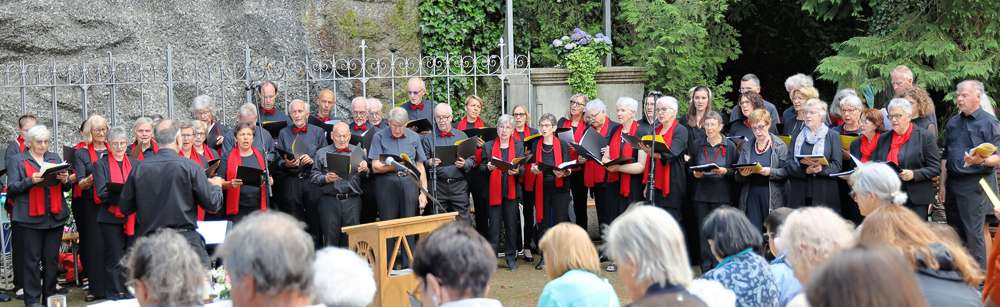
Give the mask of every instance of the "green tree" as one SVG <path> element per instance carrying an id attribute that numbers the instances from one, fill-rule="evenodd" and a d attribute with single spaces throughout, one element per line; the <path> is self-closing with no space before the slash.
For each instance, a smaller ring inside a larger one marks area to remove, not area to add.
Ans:
<path id="1" fill-rule="evenodd" d="M 624 62 L 645 67 L 647 71 L 647 88 L 663 90 L 665 94 L 676 96 L 680 102 L 686 102 L 687 91 L 695 85 L 705 85 L 711 88 L 715 94 L 713 105 L 717 110 L 728 110 L 732 103 L 723 97 L 732 89 L 732 79 L 719 76 L 722 64 L 735 59 L 740 53 L 737 31 L 725 21 L 730 0 L 711 1 L 685 0 L 670 1 L 660 0 L 624 0 L 619 2 L 620 13 L 617 17 L 628 27 L 632 36 L 612 38 L 619 54 Z M 687 109 L 687 103 L 681 103 L 682 112 Z"/>

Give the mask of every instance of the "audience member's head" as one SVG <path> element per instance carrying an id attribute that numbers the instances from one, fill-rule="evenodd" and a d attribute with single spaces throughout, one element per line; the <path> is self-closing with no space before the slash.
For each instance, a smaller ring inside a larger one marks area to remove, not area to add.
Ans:
<path id="1" fill-rule="evenodd" d="M 134 290 L 135 296 L 141 306 L 196 306 L 201 304 L 207 280 L 207 274 L 199 258 L 188 242 L 179 234 L 171 229 L 164 228 L 153 234 L 139 238 L 123 259 L 123 263 L 126 267 L 128 283 Z"/>
<path id="2" fill-rule="evenodd" d="M 556 225 L 548 230 L 538 243 L 546 262 L 545 270 L 547 275 L 550 279 L 558 278 L 568 271 L 577 269 L 588 271 L 595 274 L 599 273 L 599 257 L 596 249 L 585 230 L 576 224 L 564 222 Z"/>
<path id="3" fill-rule="evenodd" d="M 901 191 L 901 182 L 895 171 L 885 163 L 872 162 L 859 165 L 850 177 L 850 182 L 852 190 L 852 197 L 858 205 L 860 213 L 865 217 L 875 210 L 883 206 L 896 205 L 901 205 L 906 204 L 907 194 Z"/>
<path id="4" fill-rule="evenodd" d="M 361 307 L 368 306 L 372 301 L 376 291 L 376 286 L 372 269 L 368 263 L 355 253 L 349 250 L 335 247 L 328 247 L 317 251 L 313 269 L 315 273 L 314 285 L 317 303 L 330 307 Z"/>
<path id="5" fill-rule="evenodd" d="M 797 278 L 801 281 L 809 280 L 814 270 L 835 253 L 854 244 L 853 226 L 830 209 L 825 207 L 807 207 L 798 209 L 791 213 L 780 228 L 778 236 L 781 240 L 779 247 L 786 255 L 791 264 Z"/>
<path id="6" fill-rule="evenodd" d="M 605 250 L 610 258 L 618 264 L 620 275 L 631 297 L 636 298 L 644 297 L 647 288 L 655 283 L 665 287 L 669 285 L 688 287 L 692 279 L 692 272 L 688 262 L 688 255 L 683 234 L 678 224 L 668 212 L 655 206 L 641 205 L 632 205 L 630 209 L 613 221 L 605 235 Z"/>
<path id="7" fill-rule="evenodd" d="M 464 299 L 484 297 L 488 291 L 488 284 L 496 268 L 496 255 L 488 241 L 473 228 L 464 222 L 452 222 L 437 229 L 419 242 L 414 253 L 413 271 L 421 282 L 422 302 L 423 306 L 435 306 Z"/>
<path id="8" fill-rule="evenodd" d="M 855 248 L 840 253 L 832 257 L 817 269 L 814 275 L 805 286 L 805 294 L 810 307 L 839 307 L 844 306 L 863 307 L 905 306 L 918 307 L 927 305 L 915 275 L 902 257 L 894 250 L 882 248 L 871 249 L 863 248 Z"/>
<path id="9" fill-rule="evenodd" d="M 303 228 L 302 224 L 287 214 L 270 212 L 255 212 L 245 218 L 232 229 L 217 253 L 222 260 L 231 280 L 233 305 L 237 307 L 250 306 L 271 306 L 281 302 L 290 306 L 308 305 L 312 300 L 314 272 L 312 267 L 315 258 L 313 241 Z"/>
<path id="10" fill-rule="evenodd" d="M 859 243 L 874 246 L 883 246 L 896 249 L 906 258 L 913 269 L 922 267 L 934 270 L 957 271 L 968 285 L 978 286 L 982 279 L 978 263 L 971 257 L 961 245 L 949 238 L 942 238 L 933 231 L 926 222 L 922 220 L 910 209 L 900 206 L 885 206 L 866 216 L 864 225 L 861 229 L 858 237 Z"/>
<path id="11" fill-rule="evenodd" d="M 778 234 L 787 217 L 794 210 L 787 207 L 780 207 L 771 211 L 764 222 L 765 233 L 769 250 L 773 256 L 777 257 L 782 254 L 778 242 Z"/>
<path id="12" fill-rule="evenodd" d="M 713 211 L 705 220 L 702 227 L 702 233 L 705 237 L 710 247 L 710 250 L 714 257 L 719 260 L 739 253 L 748 249 L 758 250 L 762 247 L 763 241 L 762 237 L 759 231 L 740 210 L 728 206 L 724 206 Z"/>

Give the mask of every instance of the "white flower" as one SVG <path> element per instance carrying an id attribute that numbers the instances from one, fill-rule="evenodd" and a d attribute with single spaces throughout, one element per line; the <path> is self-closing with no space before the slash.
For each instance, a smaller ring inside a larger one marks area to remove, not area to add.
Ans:
<path id="1" fill-rule="evenodd" d="M 578 44 L 573 43 L 569 43 L 564 46 L 565 49 L 570 50 L 574 49 L 577 45 Z"/>
<path id="2" fill-rule="evenodd" d="M 561 47 L 563 43 L 562 44 L 562 40 L 557 39 L 553 41 L 552 44 L 555 47 Z"/>
<path id="3" fill-rule="evenodd" d="M 565 41 L 569 40 L 571 38 L 568 36 L 564 36 L 560 38 L 560 40 Z"/>

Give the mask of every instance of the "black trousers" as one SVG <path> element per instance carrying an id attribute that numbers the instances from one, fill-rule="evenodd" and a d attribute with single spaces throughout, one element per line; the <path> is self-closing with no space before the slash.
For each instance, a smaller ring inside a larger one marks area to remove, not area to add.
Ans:
<path id="1" fill-rule="evenodd" d="M 619 204 L 616 198 L 621 196 L 617 192 L 617 190 L 611 190 L 612 186 L 618 187 L 616 184 L 596 183 L 590 190 L 594 197 L 598 220 L 598 224 L 602 230 L 609 225 L 618 214 L 619 208 Z"/>
<path id="2" fill-rule="evenodd" d="M 105 266 L 104 243 L 97 221 L 97 214 L 102 207 L 95 205 L 92 196 L 92 190 L 83 190 L 83 196 L 78 203 L 74 203 L 73 209 L 74 217 L 80 237 L 80 253 L 83 271 L 88 278 L 88 292 L 94 295 L 101 296 L 108 292 L 108 285 L 110 278 L 104 270 Z"/>
<path id="3" fill-rule="evenodd" d="M 295 175 L 291 175 L 284 180 L 283 194 L 274 194 L 280 195 L 288 209 L 294 211 L 289 213 L 301 221 L 305 223 L 307 227 L 307 231 L 313 239 L 315 246 L 321 246 L 323 233 L 320 226 L 319 215 L 316 198 L 318 193 L 316 186 L 310 182 L 307 178 L 300 178 Z"/>
<path id="4" fill-rule="evenodd" d="M 11 238 L 12 247 L 11 251 L 12 253 L 13 281 L 15 289 L 19 289 L 23 287 L 23 268 L 24 264 L 23 253 L 23 247 L 21 243 L 23 241 L 21 234 L 21 228 L 15 224 L 11 226 L 12 235 Z"/>
<path id="5" fill-rule="evenodd" d="M 131 239 L 124 233 L 123 224 L 99 223 L 101 233 L 104 243 L 105 250 L 104 252 L 106 257 L 104 270 L 109 279 L 107 295 L 111 295 L 129 293 L 125 285 L 126 280 L 125 269 L 121 262 L 121 260 L 125 252 L 131 245 Z"/>
<path id="6" fill-rule="evenodd" d="M 537 233 L 536 240 L 539 240 L 547 230 L 560 223 L 570 221 L 569 216 L 569 203 L 572 197 L 569 189 L 565 188 L 557 188 L 552 184 L 545 184 L 542 204 L 535 204 L 542 206 L 543 211 L 541 222 Z"/>
<path id="7" fill-rule="evenodd" d="M 319 202 L 317 206 L 323 240 L 323 246 L 330 246 L 347 247 L 348 242 L 346 234 L 342 233 L 342 227 L 357 225 L 360 219 L 360 213 L 362 202 L 359 196 L 355 196 L 344 199 L 339 199 L 334 195 L 322 194 L 319 199 Z"/>
<path id="8" fill-rule="evenodd" d="M 570 187 L 573 206 L 573 210 L 576 224 L 580 226 L 584 229 L 588 229 L 588 222 L 587 204 L 588 188 L 584 186 L 584 178 L 582 170 L 580 171 L 575 171 L 567 177 Z"/>
<path id="9" fill-rule="evenodd" d="M 438 178 L 437 183 L 437 194 L 436 198 L 440 201 L 443 212 L 438 213 L 451 212 L 458 212 L 458 219 L 463 220 L 471 224 L 473 221 L 469 208 L 469 199 L 468 184 L 464 178 L 450 179 Z M 433 205 L 429 202 L 425 211 L 425 215 L 433 214 Z"/>
<path id="10" fill-rule="evenodd" d="M 698 227 L 692 227 L 696 235 L 692 236 L 687 236 L 687 239 L 692 240 L 697 243 L 698 248 L 691 250 L 691 258 L 700 260 L 695 263 L 700 263 L 702 270 L 706 271 L 712 267 L 716 262 L 714 257 L 707 242 L 708 233 L 702 233 L 701 228 L 705 220 L 711 212 L 720 207 L 729 204 L 723 203 L 715 203 L 694 201 L 693 206 L 695 217 L 695 221 Z"/>
<path id="11" fill-rule="evenodd" d="M 537 244 L 538 237 L 536 237 L 537 228 L 539 226 L 535 219 L 535 193 L 532 191 L 522 191 L 522 196 L 521 207 L 523 219 L 522 227 L 523 245 L 524 249 L 529 249 L 535 251 L 538 249 Z"/>
<path id="12" fill-rule="evenodd" d="M 377 203 L 375 199 L 375 194 L 374 178 L 371 176 L 361 180 L 364 186 L 364 193 L 362 193 L 362 205 L 359 222 L 362 224 L 367 223 L 375 222 L 378 216 Z"/>
<path id="13" fill-rule="evenodd" d="M 26 306 L 37 303 L 45 303 L 44 299 L 55 294 L 56 288 L 58 268 L 58 256 L 62 233 L 62 227 L 47 229 L 35 229 L 24 227 L 20 225 L 14 225 L 21 228 L 20 233 L 23 251 L 22 277 L 24 293 L 23 298 Z M 89 269 L 95 271 L 101 271 L 103 268 Z"/>
<path id="14" fill-rule="evenodd" d="M 478 232 L 485 237 L 488 235 L 489 225 L 489 219 L 488 192 L 489 186 L 486 174 L 487 173 L 477 169 L 475 169 L 466 174 L 468 189 L 471 194 L 475 212 L 474 215 L 475 227 Z"/>
<path id="15" fill-rule="evenodd" d="M 395 173 L 388 173 L 386 174 L 376 175 L 375 184 L 377 188 L 373 191 L 378 205 L 379 221 L 386 221 L 399 218 L 416 216 L 418 207 L 419 207 L 418 196 L 420 192 L 416 182 L 409 176 L 400 177 Z M 405 255 L 405 251 L 401 244 L 399 253 L 400 257 L 399 263 L 404 266 L 409 266 L 409 260 Z M 391 257 L 396 240 L 390 238 L 387 242 L 387 257 Z M 411 249 L 415 248 L 415 238 L 409 235 L 406 239 Z"/>
<path id="16" fill-rule="evenodd" d="M 506 256 L 516 255 L 516 251 L 521 249 L 520 244 L 520 217 L 518 213 L 518 204 L 517 200 L 504 200 L 499 206 L 489 206 L 489 240 L 495 251 L 500 251 L 500 240 L 501 224 L 506 234 L 503 246 Z"/>
<path id="17" fill-rule="evenodd" d="M 946 183 L 946 197 L 945 206 L 947 221 L 956 231 L 970 254 L 979 263 L 981 268 L 986 267 L 986 260 L 987 252 L 985 248 L 984 227 L 985 219 L 991 208 L 982 189 L 978 183 L 979 180 L 985 177 L 992 187 L 997 187 L 996 175 L 986 175 L 948 176 Z"/>

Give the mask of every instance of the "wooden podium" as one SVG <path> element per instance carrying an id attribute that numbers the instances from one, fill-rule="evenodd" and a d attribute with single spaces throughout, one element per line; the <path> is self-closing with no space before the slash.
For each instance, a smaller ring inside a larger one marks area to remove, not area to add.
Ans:
<path id="1" fill-rule="evenodd" d="M 348 236 L 349 248 L 368 261 L 372 267 L 377 288 L 373 306 L 410 306 L 408 294 L 413 292 L 417 285 L 417 280 L 414 274 L 410 271 L 400 274 L 393 274 L 389 269 L 395 265 L 397 255 L 402 251 L 412 263 L 414 246 L 409 246 L 406 236 L 427 234 L 441 226 L 455 220 L 458 212 L 453 212 L 434 215 L 411 217 L 351 226 L 342 229 Z M 387 239 L 396 239 L 390 250 L 387 244 Z M 391 253 L 390 258 L 386 259 L 387 253 Z"/>

